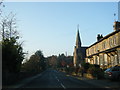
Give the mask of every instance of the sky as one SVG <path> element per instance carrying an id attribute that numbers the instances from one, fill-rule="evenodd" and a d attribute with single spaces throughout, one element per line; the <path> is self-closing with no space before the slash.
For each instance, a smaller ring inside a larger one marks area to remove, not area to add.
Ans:
<path id="1" fill-rule="evenodd" d="M 82 46 L 89 46 L 97 41 L 96 36 L 97 38 L 97 34 L 103 34 L 103 36 L 104 36 L 114 31 L 113 29 L 113 25 L 114 21 L 118 19 L 118 3 L 116 2 L 6 2 L 3 10 L 3 14 L 6 15 L 12 11 L 12 12 L 16 14 L 18 29 L 20 33 L 21 38 L 20 39 L 21 42 L 24 41 L 23 46 L 24 51 L 27 52 L 28 50 L 28 57 L 33 54 L 38 50 L 40 50 L 43 52 L 44 56 L 58 55 L 67 52 L 67 55 L 73 55 L 74 48 L 76 39 L 77 30 L 77 26 L 79 23 L 79 27 L 80 37 L 82 42 Z M 116 16 L 114 16 L 114 13 L 116 13 Z"/>

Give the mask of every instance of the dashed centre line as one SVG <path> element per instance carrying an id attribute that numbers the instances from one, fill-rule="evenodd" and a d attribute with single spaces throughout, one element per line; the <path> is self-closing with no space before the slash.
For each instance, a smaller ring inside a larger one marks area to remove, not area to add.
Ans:
<path id="1" fill-rule="evenodd" d="M 65 89 L 67 88 L 61 83 L 61 86 Z"/>
<path id="2" fill-rule="evenodd" d="M 66 88 L 60 81 L 57 76 L 54 78 L 56 78 L 58 82 L 60 82 L 60 84 L 65 90 Z"/>
<path id="3" fill-rule="evenodd" d="M 60 82 L 58 78 L 56 76 L 57 81 Z"/>

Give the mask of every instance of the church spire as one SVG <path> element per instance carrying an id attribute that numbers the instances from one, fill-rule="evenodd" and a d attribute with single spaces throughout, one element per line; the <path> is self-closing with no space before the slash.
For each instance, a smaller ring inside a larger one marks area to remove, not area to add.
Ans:
<path id="1" fill-rule="evenodd" d="M 76 46 L 77 48 L 81 47 L 81 42 L 79 32 L 79 24 L 77 28 L 77 33 L 76 42 Z"/>

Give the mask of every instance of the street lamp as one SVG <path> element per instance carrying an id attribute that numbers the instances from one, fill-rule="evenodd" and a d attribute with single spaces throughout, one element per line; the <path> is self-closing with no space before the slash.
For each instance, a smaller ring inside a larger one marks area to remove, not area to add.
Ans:
<path id="1" fill-rule="evenodd" d="M 79 64 L 79 67 L 81 67 L 81 64 Z"/>
<path id="2" fill-rule="evenodd" d="M 69 65 L 67 65 L 67 68 L 69 68 Z"/>

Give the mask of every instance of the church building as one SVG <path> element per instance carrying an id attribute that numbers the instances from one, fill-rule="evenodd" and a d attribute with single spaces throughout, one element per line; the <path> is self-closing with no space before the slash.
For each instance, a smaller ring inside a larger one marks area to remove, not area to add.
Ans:
<path id="1" fill-rule="evenodd" d="M 76 39 L 76 44 L 74 48 L 73 59 L 74 68 L 75 67 L 81 66 L 81 62 L 82 64 L 85 60 L 86 55 L 86 51 L 87 47 L 83 47 L 80 45 L 82 45 L 79 32 L 79 28 L 78 27 Z"/>

